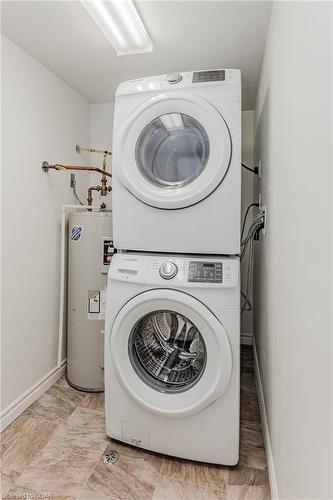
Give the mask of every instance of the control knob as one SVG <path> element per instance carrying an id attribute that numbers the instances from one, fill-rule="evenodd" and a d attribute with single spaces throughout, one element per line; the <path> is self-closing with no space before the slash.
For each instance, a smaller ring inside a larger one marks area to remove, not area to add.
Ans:
<path id="1" fill-rule="evenodd" d="M 171 84 L 175 84 L 181 81 L 182 80 L 182 76 L 177 72 L 172 72 L 174 73 L 169 73 L 166 77 L 166 81 Z"/>
<path id="2" fill-rule="evenodd" d="M 167 279 L 171 279 L 176 276 L 176 275 L 178 271 L 177 265 L 170 261 L 167 261 L 162 264 L 159 270 L 159 272 L 162 278 Z"/>

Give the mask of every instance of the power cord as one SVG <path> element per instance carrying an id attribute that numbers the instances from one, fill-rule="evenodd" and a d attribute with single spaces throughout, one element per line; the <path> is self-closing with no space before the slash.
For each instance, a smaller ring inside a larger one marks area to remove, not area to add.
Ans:
<path id="1" fill-rule="evenodd" d="M 253 239 L 251 239 L 249 245 L 250 250 L 249 251 L 248 265 L 247 270 L 246 287 L 245 292 L 241 292 L 244 299 L 244 301 L 241 308 L 241 313 L 252 310 L 252 305 L 249 300 L 249 296 L 252 279 L 253 271 L 253 262 L 254 252 Z"/>
<path id="2" fill-rule="evenodd" d="M 243 251 L 250 240 L 253 238 L 254 234 L 260 225 L 264 223 L 264 214 L 260 212 L 255 216 L 255 217 L 248 230 L 247 234 L 244 239 L 241 240 L 241 245 L 243 248 L 242 252 Z"/>
<path id="3" fill-rule="evenodd" d="M 76 191 L 76 179 L 75 174 L 71 174 L 71 186 L 73 190 L 73 194 L 76 201 L 82 206 L 83 206 L 83 204 L 79 198 Z"/>
<path id="4" fill-rule="evenodd" d="M 241 163 L 241 166 L 245 169 L 253 173 L 254 174 L 258 174 L 259 172 L 258 167 L 254 167 L 253 169 L 249 167 L 243 163 Z"/>
<path id="5" fill-rule="evenodd" d="M 252 311 L 252 305 L 249 299 L 249 296 L 253 273 L 254 255 L 254 240 L 258 240 L 260 232 L 263 228 L 265 223 L 265 217 L 264 213 L 260 212 L 256 214 L 252 222 L 249 227 L 245 238 L 243 238 L 246 222 L 249 211 L 251 207 L 260 205 L 257 203 L 251 203 L 247 208 L 243 221 L 242 225 L 241 240 L 241 247 L 242 247 L 240 259 L 243 260 L 248 250 L 249 253 L 248 258 L 246 284 L 245 291 L 241 290 L 241 296 L 243 300 L 241 308 L 241 312 L 248 311 Z"/>
<path id="6" fill-rule="evenodd" d="M 258 241 L 259 239 L 260 232 L 264 227 L 264 222 L 262 222 L 259 227 L 258 226 L 254 234 L 253 239 L 254 240 Z"/>
<path id="7" fill-rule="evenodd" d="M 241 290 L 241 295 L 244 299 L 245 300 L 245 304 L 244 311 L 248 312 L 252 310 L 252 305 L 248 298 L 246 296 L 244 292 L 242 291 Z"/>

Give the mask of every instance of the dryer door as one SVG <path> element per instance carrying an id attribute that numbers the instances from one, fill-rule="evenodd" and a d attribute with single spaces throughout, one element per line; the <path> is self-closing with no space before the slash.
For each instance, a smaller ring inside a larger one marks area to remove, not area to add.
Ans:
<path id="1" fill-rule="evenodd" d="M 208 308 L 196 299 L 183 292 L 165 289 L 157 289 L 141 293 L 125 304 L 118 314 L 113 325 L 109 345 L 112 365 L 120 382 L 129 395 L 140 405 L 150 412 L 161 416 L 180 417 L 191 415 L 205 408 L 223 394 L 227 387 L 232 369 L 232 359 L 231 350 L 227 334 L 223 326 Z"/>
<path id="2" fill-rule="evenodd" d="M 222 181 L 227 172 L 231 157 L 231 141 L 228 128 L 224 120 L 215 107 L 203 99 L 189 94 L 170 94 L 166 93 L 152 98 L 139 106 L 116 136 L 115 151 L 116 173 L 121 183 L 138 199 L 151 206 L 164 209 L 177 209 L 187 207 L 199 202 L 211 194 Z"/>

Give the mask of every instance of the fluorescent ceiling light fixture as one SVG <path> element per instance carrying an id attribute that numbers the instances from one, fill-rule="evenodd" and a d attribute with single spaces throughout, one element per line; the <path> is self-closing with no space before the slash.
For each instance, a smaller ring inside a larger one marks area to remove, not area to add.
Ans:
<path id="1" fill-rule="evenodd" d="M 118 56 L 136 54 L 150 52 L 153 50 L 153 44 L 147 32 L 132 0 L 96 0 L 80 1 L 103 34 L 113 47 Z"/>

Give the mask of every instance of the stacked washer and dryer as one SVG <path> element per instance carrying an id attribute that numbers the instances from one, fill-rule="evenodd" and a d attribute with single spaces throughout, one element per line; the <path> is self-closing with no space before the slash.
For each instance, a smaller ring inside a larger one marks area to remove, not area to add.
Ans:
<path id="1" fill-rule="evenodd" d="M 240 300 L 239 254 L 240 250 L 241 166 L 241 93 L 240 70 L 219 70 L 178 73 L 134 80 L 121 84 L 116 93 L 114 125 L 113 190 L 113 218 L 114 244 L 119 253 L 114 256 L 109 272 L 105 340 L 105 384 L 107 433 L 112 438 L 153 451 L 193 460 L 232 465 L 237 463 L 239 455 Z"/>

